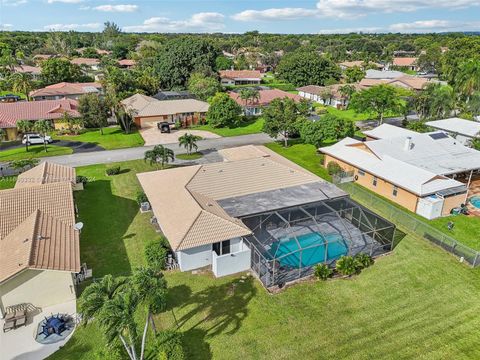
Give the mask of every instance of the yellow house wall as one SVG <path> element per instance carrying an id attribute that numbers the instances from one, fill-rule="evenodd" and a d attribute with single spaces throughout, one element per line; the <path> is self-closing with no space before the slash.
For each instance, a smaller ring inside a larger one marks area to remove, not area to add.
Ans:
<path id="1" fill-rule="evenodd" d="M 17 136 L 18 136 L 18 132 L 16 128 L 8 128 L 4 130 L 6 131 L 6 137 L 8 141 L 11 141 L 16 140 Z"/>
<path id="2" fill-rule="evenodd" d="M 382 196 L 404 207 L 415 213 L 419 197 L 418 196 L 399 187 L 397 189 L 397 196 L 393 196 L 393 184 L 380 178 L 377 178 L 377 185 L 373 186 L 373 175 L 367 172 L 363 176 L 359 174 L 358 169 L 351 165 L 334 158 L 329 155 L 325 155 L 325 166 L 331 161 L 337 162 L 344 171 L 354 171 L 354 173 L 358 178 L 357 183 Z"/>
<path id="3" fill-rule="evenodd" d="M 76 296 L 72 273 L 60 271 L 40 270 L 31 270 L 29 269 L 12 278 L 0 286 L 0 311 L 4 314 L 6 307 L 23 303 L 31 304 L 41 308 L 74 300 Z"/>
<path id="4" fill-rule="evenodd" d="M 461 194 L 460 194 L 453 196 L 447 197 L 444 199 L 444 203 L 442 211 L 442 216 L 445 216 L 450 215 L 450 211 L 454 208 L 458 207 L 463 203 L 465 203 L 465 193 Z"/>

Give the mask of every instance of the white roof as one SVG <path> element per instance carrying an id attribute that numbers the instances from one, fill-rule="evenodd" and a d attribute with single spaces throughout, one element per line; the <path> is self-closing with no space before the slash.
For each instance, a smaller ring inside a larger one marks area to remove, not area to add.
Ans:
<path id="1" fill-rule="evenodd" d="M 444 130 L 449 132 L 458 134 L 473 138 L 480 138 L 480 122 L 473 121 L 457 118 L 449 118 L 441 120 L 434 121 L 430 121 L 426 123 L 427 125 L 437 129 Z"/>
<path id="2" fill-rule="evenodd" d="M 372 69 L 367 69 L 365 78 L 370 79 L 393 79 L 405 76 L 405 73 L 398 71 L 394 71 L 392 70 L 388 71 L 384 71 Z"/>
<path id="3" fill-rule="evenodd" d="M 370 137 L 377 139 L 383 139 L 401 136 L 410 136 L 418 134 L 417 132 L 403 128 L 388 124 L 383 124 L 373 129 L 367 131 L 363 131 L 364 134 Z"/>
<path id="4" fill-rule="evenodd" d="M 429 171 L 399 160 L 387 155 L 382 158 L 378 157 L 374 154 L 355 146 L 355 144 L 362 145 L 362 142 L 349 138 L 347 138 L 332 146 L 321 148 L 321 151 L 387 181 L 406 190 L 421 196 L 433 194 L 439 191 L 456 187 L 463 186 L 463 184 L 455 180 L 450 179 L 443 176 L 439 176 Z M 372 143 L 377 141 L 363 143 L 366 144 Z"/>

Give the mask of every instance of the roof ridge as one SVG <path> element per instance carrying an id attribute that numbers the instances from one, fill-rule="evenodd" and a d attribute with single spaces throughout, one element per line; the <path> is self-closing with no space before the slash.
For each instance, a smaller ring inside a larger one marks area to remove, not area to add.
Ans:
<path id="1" fill-rule="evenodd" d="M 28 266 L 30 267 L 32 264 L 34 252 L 37 240 L 35 235 L 38 233 L 38 222 L 41 211 L 40 209 L 36 209 L 32 214 L 36 213 L 35 214 L 35 219 L 33 225 L 32 239 L 31 240 L 30 251 L 28 259 Z"/>
<path id="2" fill-rule="evenodd" d="M 194 225 L 195 224 L 202 213 L 203 210 L 200 206 L 200 210 L 199 212 L 192 223 L 191 223 L 189 227 L 185 233 L 182 237 L 181 241 L 178 244 L 174 250 L 176 251 L 181 245 L 185 239 L 186 237 L 189 233 Z"/>

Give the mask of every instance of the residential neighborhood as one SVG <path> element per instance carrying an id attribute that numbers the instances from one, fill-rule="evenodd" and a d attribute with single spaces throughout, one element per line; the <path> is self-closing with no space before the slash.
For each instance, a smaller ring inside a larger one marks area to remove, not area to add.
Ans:
<path id="1" fill-rule="evenodd" d="M 479 359 L 480 207 L 480 35 L 477 22 L 478 3 L 392 3 L 308 1 L 294 5 L 283 2 L 181 2 L 53 1 L 2 1 L 0 11 L 0 51 L 0 360 L 296 359 Z"/>

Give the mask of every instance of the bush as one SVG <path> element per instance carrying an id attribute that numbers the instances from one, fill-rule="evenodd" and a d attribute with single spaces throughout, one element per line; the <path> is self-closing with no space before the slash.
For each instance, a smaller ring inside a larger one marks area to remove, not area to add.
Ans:
<path id="1" fill-rule="evenodd" d="M 148 199 L 145 193 L 143 192 L 138 192 L 136 196 L 136 200 L 138 204 L 139 205 L 140 205 L 145 202 L 148 202 Z"/>
<path id="2" fill-rule="evenodd" d="M 333 270 L 329 268 L 329 266 L 325 264 L 316 264 L 314 268 L 314 274 L 317 278 L 322 280 L 326 280 L 333 274 Z"/>
<path id="3" fill-rule="evenodd" d="M 343 171 L 339 164 L 333 161 L 330 161 L 327 165 L 327 170 L 328 174 L 332 176 L 340 173 Z"/>
<path id="4" fill-rule="evenodd" d="M 120 166 L 114 166 L 116 167 L 111 167 L 106 169 L 106 174 L 107 176 L 111 176 L 119 174 L 121 170 Z"/>
<path id="5" fill-rule="evenodd" d="M 168 250 L 165 245 L 165 241 L 163 239 L 159 241 L 158 240 L 147 243 L 145 247 L 144 254 L 147 264 L 154 269 L 158 271 L 165 269 L 166 261 Z"/>
<path id="6" fill-rule="evenodd" d="M 357 273 L 358 271 L 356 264 L 356 262 L 352 256 L 342 256 L 337 260 L 336 265 L 336 270 L 341 274 L 346 276 L 350 276 Z"/>
<path id="7" fill-rule="evenodd" d="M 77 184 L 81 183 L 85 186 L 88 182 L 88 178 L 86 176 L 80 175 L 76 177 L 76 182 Z"/>
<path id="8" fill-rule="evenodd" d="M 183 348 L 182 339 L 182 333 L 172 330 L 166 330 L 161 332 L 156 335 L 154 345 L 154 353 L 156 353 L 156 359 L 161 360 L 182 360 L 187 359 Z"/>
<path id="9" fill-rule="evenodd" d="M 373 258 L 369 255 L 364 253 L 360 253 L 356 255 L 355 254 L 354 258 L 357 270 L 361 270 L 370 266 L 374 263 L 374 262 Z"/>

